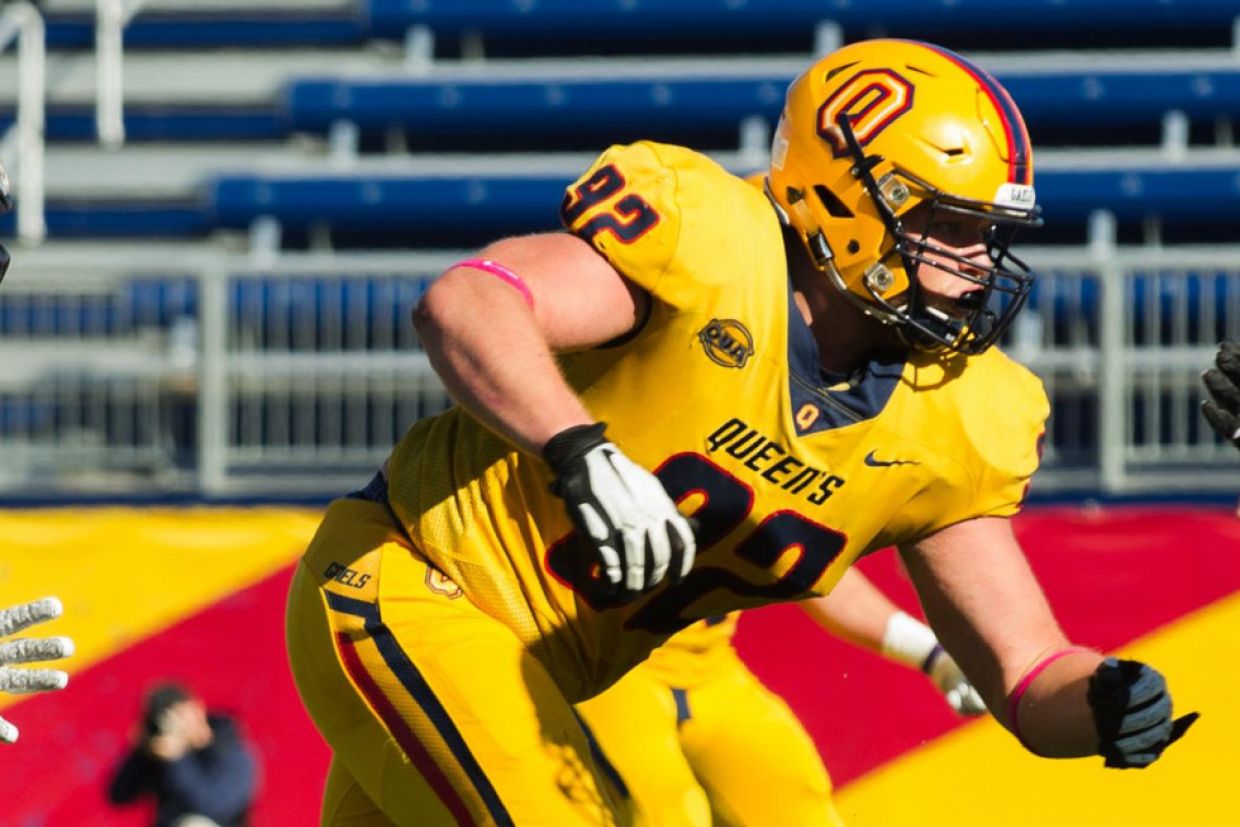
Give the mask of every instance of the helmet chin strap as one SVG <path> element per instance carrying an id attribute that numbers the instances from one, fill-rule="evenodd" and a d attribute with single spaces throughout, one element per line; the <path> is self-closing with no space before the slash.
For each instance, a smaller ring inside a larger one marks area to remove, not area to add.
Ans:
<path id="1" fill-rule="evenodd" d="M 901 307 L 912 324 L 901 325 L 897 329 L 901 337 L 906 343 L 919 349 L 932 352 L 949 348 L 943 340 L 956 341 L 965 333 L 965 323 L 941 310 L 923 304 L 919 307 L 909 308 L 907 304 Z"/>
<path id="2" fill-rule="evenodd" d="M 896 306 L 912 324 L 898 326 L 901 336 L 908 344 L 930 351 L 949 349 L 958 350 L 966 341 L 985 340 L 992 334 L 996 321 L 995 313 L 987 309 L 971 314 L 967 321 L 926 303 L 920 291 L 903 304 Z"/>

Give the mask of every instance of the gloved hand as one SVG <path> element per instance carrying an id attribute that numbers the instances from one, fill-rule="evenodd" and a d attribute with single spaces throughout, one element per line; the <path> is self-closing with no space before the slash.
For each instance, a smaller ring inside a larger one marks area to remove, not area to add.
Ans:
<path id="1" fill-rule="evenodd" d="M 598 551 L 604 591 L 627 600 L 658 585 L 668 574 L 676 582 L 691 569 L 696 549 L 693 532 L 657 478 L 628 459 L 618 448 L 604 437 L 605 423 L 567 428 L 547 442 L 542 454 L 556 477 L 550 490 L 565 501 L 567 512 L 578 532 Z"/>
<path id="2" fill-rule="evenodd" d="M 1099 752 L 1105 759 L 1105 766 L 1113 768 L 1143 768 L 1154 762 L 1169 745 L 1180 739 L 1199 716 L 1195 711 L 1172 721 L 1172 704 L 1163 675 L 1144 663 L 1110 657 L 1105 659 L 1090 678 L 1087 695 L 1100 739 Z"/>
<path id="3" fill-rule="evenodd" d="M 987 708 L 980 695 L 951 656 L 938 642 L 922 665 L 922 670 L 938 688 L 954 711 L 961 715 L 975 716 L 987 713 Z"/>
<path id="4" fill-rule="evenodd" d="M 19 694 L 59 689 L 67 686 L 68 676 L 64 671 L 48 669 L 14 669 L 7 664 L 35 662 L 65 658 L 74 652 L 73 642 L 67 637 L 21 638 L 0 643 L 0 692 Z M 34 625 L 60 616 L 64 608 L 56 597 L 49 597 L 0 611 L 0 638 L 6 637 Z M 17 740 L 19 734 L 16 727 L 0 717 L 0 741 L 11 743 Z"/>
<path id="5" fill-rule="evenodd" d="M 921 670 L 937 687 L 953 710 L 960 714 L 972 716 L 984 713 L 987 709 L 979 694 L 954 660 L 941 645 L 933 631 L 925 624 L 902 611 L 896 611 L 887 620 L 881 645 L 882 654 L 893 660 Z"/>
<path id="6" fill-rule="evenodd" d="M 1223 438 L 1240 449 L 1240 344 L 1233 341 L 1225 341 L 1220 344 L 1215 367 L 1207 370 L 1202 375 L 1202 379 L 1212 398 L 1202 402 L 1202 412 L 1213 429 Z"/>

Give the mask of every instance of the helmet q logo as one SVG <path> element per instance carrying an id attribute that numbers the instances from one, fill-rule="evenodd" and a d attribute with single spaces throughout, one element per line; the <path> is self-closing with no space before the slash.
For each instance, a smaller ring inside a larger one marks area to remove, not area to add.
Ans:
<path id="1" fill-rule="evenodd" d="M 752 338 L 745 326 L 736 320 L 726 319 L 712 319 L 699 333 L 699 338 L 708 357 L 721 366 L 733 368 L 743 368 L 754 351 Z"/>
<path id="2" fill-rule="evenodd" d="M 911 82 L 890 69 L 868 69 L 859 72 L 834 91 L 818 109 L 817 133 L 832 145 L 835 157 L 841 157 L 848 152 L 847 144 L 836 123 L 841 113 L 846 114 L 859 145 L 865 146 L 884 129 L 913 107 L 914 88 Z"/>

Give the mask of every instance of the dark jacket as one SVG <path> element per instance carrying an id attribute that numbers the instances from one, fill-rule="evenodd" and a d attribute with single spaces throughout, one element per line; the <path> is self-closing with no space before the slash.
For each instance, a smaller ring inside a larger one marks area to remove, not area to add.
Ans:
<path id="1" fill-rule="evenodd" d="M 109 799 L 115 804 L 124 804 L 148 795 L 155 796 L 157 810 L 154 827 L 167 827 L 180 817 L 195 814 L 212 819 L 223 827 L 244 827 L 256 790 L 257 766 L 250 748 L 241 738 L 234 720 L 225 716 L 212 714 L 207 717 L 214 735 L 212 743 L 203 749 L 190 752 L 176 761 L 165 762 L 151 756 L 140 745 L 131 751 L 116 771 L 109 789 Z"/>

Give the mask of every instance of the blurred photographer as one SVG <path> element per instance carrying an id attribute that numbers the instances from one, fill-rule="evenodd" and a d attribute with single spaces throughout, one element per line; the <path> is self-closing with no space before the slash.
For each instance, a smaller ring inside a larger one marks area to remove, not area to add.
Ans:
<path id="1" fill-rule="evenodd" d="M 227 716 L 207 712 L 204 702 L 177 684 L 162 684 L 149 692 L 136 744 L 117 769 L 109 789 L 109 799 L 115 804 L 124 804 L 152 796 L 156 804 L 154 827 L 244 827 L 255 796 L 257 769 L 253 752 L 241 737 L 235 722 Z"/>

